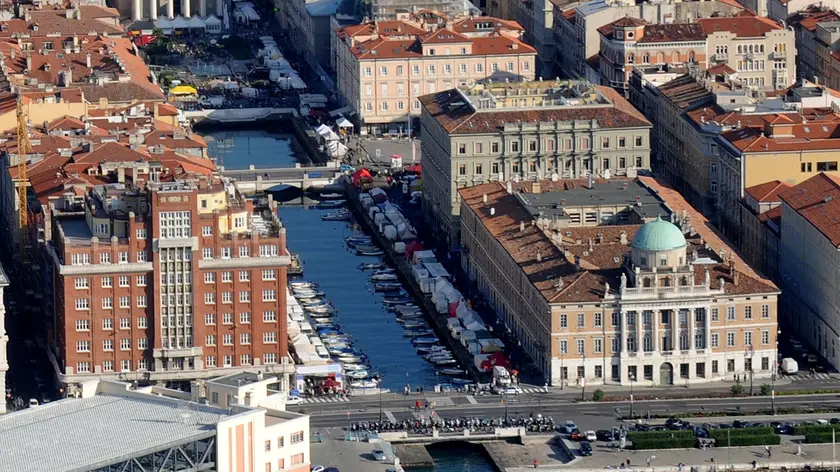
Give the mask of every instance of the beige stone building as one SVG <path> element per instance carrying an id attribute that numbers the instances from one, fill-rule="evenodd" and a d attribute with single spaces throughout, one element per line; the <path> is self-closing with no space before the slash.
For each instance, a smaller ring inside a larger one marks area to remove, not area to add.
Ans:
<path id="1" fill-rule="evenodd" d="M 562 44 L 554 40 L 553 34 L 555 3 L 574 3 L 574 0 L 534 0 L 530 1 L 512 0 L 490 0 L 485 11 L 491 16 L 513 20 L 523 26 L 525 30 L 524 40 L 535 48 L 538 53 L 537 60 L 538 74 L 547 77 L 554 77 L 557 73 L 555 67 L 556 47 Z"/>
<path id="2" fill-rule="evenodd" d="M 483 80 L 498 82 L 532 81 L 535 77 L 536 50 L 522 41 L 523 28 L 515 22 L 488 17 L 474 17 L 451 20 L 439 15 L 424 13 L 398 20 L 371 22 L 342 28 L 336 32 L 339 40 L 336 50 L 336 66 L 338 92 L 344 106 L 349 106 L 356 112 L 363 132 L 408 132 L 411 119 L 419 117 L 421 112 L 419 97 L 456 87 L 466 87 Z"/>
<path id="3" fill-rule="evenodd" d="M 838 319 L 840 307 L 840 236 L 835 218 L 840 212 L 840 178 L 826 173 L 820 173 L 779 194 L 781 199 L 780 270 L 780 284 L 785 292 L 783 310 L 784 318 L 780 319 L 784 327 L 792 333 L 796 333 L 834 367 L 840 366 L 840 323 Z"/>
<path id="4" fill-rule="evenodd" d="M 755 272 L 713 231 L 711 224 L 676 192 L 650 177 L 592 182 L 526 182 L 506 187 L 501 183 L 489 183 L 461 190 L 462 265 L 552 385 L 690 385 L 735 378 L 770 378 L 776 366 L 777 303 L 778 287 Z M 583 221 L 574 219 L 574 213 L 585 215 Z M 585 222 L 588 214 L 594 215 L 592 224 Z"/>
<path id="5" fill-rule="evenodd" d="M 779 224 L 781 217 L 781 204 L 780 193 L 790 188 L 789 184 L 777 180 L 747 188 L 744 197 L 741 202 L 741 250 L 745 260 L 752 266 L 758 269 L 773 280 L 778 280 L 778 242 Z"/>
<path id="6" fill-rule="evenodd" d="M 457 245 L 458 218 L 460 199 L 457 189 L 493 181 L 550 179 L 556 181 L 573 178 L 625 176 L 649 169 L 650 155 L 649 133 L 651 125 L 631 104 L 612 89 L 578 81 L 547 81 L 474 87 L 467 90 L 450 90 L 421 97 L 423 112 L 421 120 L 423 163 L 423 191 L 425 216 L 435 230 L 453 247 Z"/>
<path id="7" fill-rule="evenodd" d="M 745 13 L 734 17 L 720 17 L 700 19 L 692 23 L 649 24 L 642 20 L 630 17 L 620 19 L 598 29 L 601 38 L 600 59 L 600 83 L 626 90 L 630 75 L 636 66 L 656 66 L 689 64 L 693 68 L 727 70 L 746 86 L 768 90 L 785 88 L 795 81 L 795 34 L 774 21 Z"/>

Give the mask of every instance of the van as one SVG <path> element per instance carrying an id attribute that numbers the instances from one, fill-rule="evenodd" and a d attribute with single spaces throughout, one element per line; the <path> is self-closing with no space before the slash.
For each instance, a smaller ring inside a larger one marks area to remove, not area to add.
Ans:
<path id="1" fill-rule="evenodd" d="M 38 400 L 34 398 L 30 398 L 29 401 L 28 406 L 31 408 L 38 407 L 40 404 Z"/>
<path id="2" fill-rule="evenodd" d="M 798 373 L 799 369 L 798 364 L 794 359 L 790 358 L 783 358 L 781 364 L 781 370 L 787 375 L 794 375 Z"/>

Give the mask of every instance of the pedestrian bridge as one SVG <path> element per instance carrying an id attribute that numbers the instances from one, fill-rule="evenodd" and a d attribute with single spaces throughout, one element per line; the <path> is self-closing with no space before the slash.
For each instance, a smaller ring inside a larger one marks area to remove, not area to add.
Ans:
<path id="1" fill-rule="evenodd" d="M 324 166 L 316 166 L 308 167 L 298 166 L 291 168 L 256 168 L 252 164 L 248 169 L 230 170 L 220 167 L 220 174 L 236 182 L 238 188 L 245 193 L 259 193 L 276 186 L 285 185 L 296 187 L 305 190 L 332 185 L 342 174 L 336 166 L 331 163 Z"/>

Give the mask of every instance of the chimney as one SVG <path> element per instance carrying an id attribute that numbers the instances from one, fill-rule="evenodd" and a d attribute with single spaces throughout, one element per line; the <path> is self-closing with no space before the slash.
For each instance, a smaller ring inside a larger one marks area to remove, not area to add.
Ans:
<path id="1" fill-rule="evenodd" d="M 89 53 L 87 54 L 86 55 L 86 66 L 87 68 L 91 68 L 91 54 Z"/>
<path id="2" fill-rule="evenodd" d="M 534 181 L 532 184 L 531 192 L 534 194 L 540 194 L 541 192 L 541 185 L 539 181 Z"/>
<path id="3" fill-rule="evenodd" d="M 482 197 L 482 202 L 486 204 L 487 202 L 488 204 L 488 196 L 487 194 L 483 194 Z"/>
<path id="4" fill-rule="evenodd" d="M 30 53 L 27 53 L 26 60 L 26 67 L 28 71 L 31 71 L 32 69 L 32 58 Z"/>
<path id="5" fill-rule="evenodd" d="M 524 232 L 525 230 L 525 223 L 523 220 L 520 224 L 519 230 L 520 232 Z"/>
<path id="6" fill-rule="evenodd" d="M 123 166 L 119 166 L 117 170 L 117 179 L 118 183 L 125 183 L 125 169 Z"/>
<path id="7" fill-rule="evenodd" d="M 540 251 L 538 250 L 536 253 L 536 260 L 537 262 L 541 262 L 542 260 L 542 256 Z"/>
<path id="8" fill-rule="evenodd" d="M 509 180 L 506 184 L 506 190 L 508 194 L 512 194 L 513 193 L 512 184 Z"/>
<path id="9" fill-rule="evenodd" d="M 495 214 L 495 207 L 491 207 L 490 212 L 490 216 L 494 216 Z"/>
<path id="10" fill-rule="evenodd" d="M 575 271 L 577 271 L 579 272 L 581 268 L 580 265 L 580 257 L 576 255 L 574 259 L 575 261 Z"/>

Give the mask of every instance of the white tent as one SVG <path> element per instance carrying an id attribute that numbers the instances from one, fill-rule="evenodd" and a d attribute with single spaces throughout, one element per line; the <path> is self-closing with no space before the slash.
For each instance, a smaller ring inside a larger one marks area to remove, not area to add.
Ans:
<path id="1" fill-rule="evenodd" d="M 347 152 L 347 147 L 343 144 L 336 140 L 337 141 L 329 141 L 328 146 L 329 153 L 332 158 L 339 158 L 344 156 Z"/>
<path id="2" fill-rule="evenodd" d="M 329 142 L 332 141 L 338 141 L 339 139 L 338 135 L 328 126 L 323 124 L 317 128 L 316 131 L 322 139 Z"/>
<path id="3" fill-rule="evenodd" d="M 353 128 L 353 124 L 350 121 L 343 117 L 340 117 L 336 122 L 338 127 L 341 128 Z"/>
<path id="4" fill-rule="evenodd" d="M 189 26 L 189 28 L 194 29 L 205 29 L 206 25 L 203 19 L 202 19 L 197 15 L 187 19 L 187 22 Z"/>
<path id="5" fill-rule="evenodd" d="M 237 3 L 234 10 L 234 18 L 237 23 L 246 23 L 254 21 L 260 21 L 260 16 L 256 11 L 252 3 L 248 2 Z"/>
<path id="6" fill-rule="evenodd" d="M 171 32 L 174 23 L 170 20 L 165 18 L 161 18 L 154 21 L 155 28 L 162 30 L 165 34 Z"/>
<path id="7" fill-rule="evenodd" d="M 177 29 L 188 29 L 190 28 L 190 24 L 189 20 L 188 20 L 183 17 L 179 15 L 172 20 L 172 28 Z"/>
<path id="8" fill-rule="evenodd" d="M 205 32 L 213 33 L 217 33 L 221 32 L 222 28 L 222 22 L 219 18 L 214 15 L 210 15 L 204 18 Z"/>

